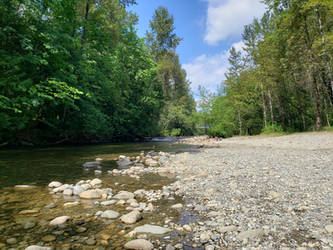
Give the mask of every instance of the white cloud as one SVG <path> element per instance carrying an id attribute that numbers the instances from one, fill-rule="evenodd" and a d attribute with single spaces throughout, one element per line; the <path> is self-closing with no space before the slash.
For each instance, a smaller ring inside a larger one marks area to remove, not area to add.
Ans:
<path id="1" fill-rule="evenodd" d="M 212 45 L 216 45 L 220 41 L 230 38 L 239 39 L 245 25 L 251 23 L 254 17 L 261 17 L 265 10 L 265 5 L 259 0 L 206 0 L 208 4 L 206 26 L 206 33 L 204 39 L 208 44 Z"/>
<path id="2" fill-rule="evenodd" d="M 215 92 L 222 81 L 225 80 L 225 73 L 229 66 L 228 58 L 229 56 L 229 50 L 224 50 L 217 54 L 212 55 L 208 55 L 204 54 L 197 57 L 191 62 L 187 64 L 182 65 L 185 70 L 186 70 L 188 79 L 191 83 L 191 88 L 195 93 L 198 89 L 198 86 L 201 85 L 208 89 L 210 92 Z M 244 43 L 241 41 L 232 45 L 236 50 L 240 50 L 244 47 Z"/>

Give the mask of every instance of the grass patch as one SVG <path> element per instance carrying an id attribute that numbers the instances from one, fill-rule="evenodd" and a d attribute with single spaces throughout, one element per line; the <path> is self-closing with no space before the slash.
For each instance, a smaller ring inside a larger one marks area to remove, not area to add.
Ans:
<path id="1" fill-rule="evenodd" d="M 333 132 L 333 127 L 331 126 L 332 127 L 325 126 L 327 127 L 323 127 L 322 130 L 323 131 L 329 132 Z"/>

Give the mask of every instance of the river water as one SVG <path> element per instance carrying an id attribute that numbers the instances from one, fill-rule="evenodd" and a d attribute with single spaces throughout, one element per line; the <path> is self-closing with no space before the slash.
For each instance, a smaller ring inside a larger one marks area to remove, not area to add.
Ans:
<path id="1" fill-rule="evenodd" d="M 143 176 L 138 180 L 125 176 L 116 176 L 108 175 L 107 171 L 117 167 L 116 161 L 120 154 L 128 156 L 137 156 L 140 152 L 159 151 L 173 153 L 195 151 L 194 147 L 182 144 L 175 144 L 166 140 L 162 142 L 158 141 L 143 143 L 132 143 L 74 146 L 25 149 L 0 151 L 0 249 L 24 249 L 29 245 L 51 246 L 57 249 L 123 249 L 123 245 L 128 239 L 121 232 L 130 232 L 134 227 L 145 224 L 154 224 L 164 226 L 166 218 L 178 223 L 182 220 L 182 214 L 169 208 L 174 204 L 183 202 L 180 196 L 172 200 L 161 200 L 153 203 L 156 212 L 144 214 L 142 220 L 132 225 L 124 225 L 117 220 L 107 221 L 98 219 L 93 215 L 100 210 L 111 209 L 123 214 L 128 213 L 124 206 L 113 206 L 109 208 L 103 208 L 94 204 L 94 200 L 79 200 L 76 196 L 66 197 L 61 194 L 57 195 L 49 194 L 48 183 L 55 180 L 65 183 L 73 184 L 80 180 L 96 178 L 93 170 L 87 170 L 83 168 L 83 162 L 94 161 L 97 157 L 103 159 L 101 166 L 103 174 L 96 176 L 104 181 L 102 186 L 112 188 L 114 194 L 121 190 L 133 192 L 138 189 L 155 190 L 160 190 L 163 186 L 171 183 L 176 180 L 154 174 L 148 174 Z M 65 228 L 58 229 L 49 227 L 48 222 L 56 217 L 65 214 L 72 218 L 71 224 Z M 179 235 L 175 234 L 158 240 L 165 244 L 179 241 Z M 23 184 L 37 186 L 33 189 L 24 191 L 17 191 L 12 187 Z M 79 201 L 80 205 L 72 207 L 64 208 L 63 203 Z M 26 210 L 37 210 L 33 213 L 21 214 Z M 51 202 L 54 206 L 51 210 L 47 207 Z M 110 238 L 103 241 L 103 237 Z M 82 228 L 86 229 L 81 232 Z"/>
<path id="2" fill-rule="evenodd" d="M 156 141 L 158 142 L 134 143 L 129 143 L 109 144 L 62 147 L 37 148 L 18 150 L 0 150 L 0 188 L 21 184 L 44 185 L 53 180 L 57 180 L 61 182 L 69 182 L 81 178 L 89 178 L 94 173 L 83 170 L 82 163 L 89 161 L 93 161 L 98 157 L 103 159 L 102 166 L 104 172 L 117 167 L 115 160 L 121 154 L 129 156 L 137 155 L 142 151 L 148 152 L 152 150 L 156 151 L 175 152 L 173 153 L 195 150 L 188 145 L 180 144 L 174 144 L 168 141 L 164 142 Z"/>

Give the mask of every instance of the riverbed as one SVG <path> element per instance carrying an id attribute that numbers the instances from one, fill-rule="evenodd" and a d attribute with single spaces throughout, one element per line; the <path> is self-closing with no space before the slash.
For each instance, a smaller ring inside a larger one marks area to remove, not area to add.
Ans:
<path id="1" fill-rule="evenodd" d="M 147 224 L 166 227 L 189 219 L 192 215 L 183 214 L 181 210 L 169 209 L 174 204 L 184 204 L 182 197 L 175 195 L 151 201 L 153 210 L 143 214 L 141 219 L 133 225 L 127 225 L 117 220 L 102 219 L 95 215 L 100 211 L 110 209 L 123 215 L 129 212 L 126 204 L 105 207 L 101 206 L 98 199 L 86 200 L 80 199 L 76 196 L 66 196 L 61 193 L 55 193 L 47 186 L 52 180 L 70 184 L 97 178 L 103 182 L 102 186 L 111 190 L 113 195 L 122 190 L 132 192 L 142 189 L 148 190 L 152 193 L 158 192 L 176 180 L 173 176 L 163 176 L 157 173 L 149 172 L 134 177 L 124 174 L 111 175 L 111 170 L 119 168 L 116 162 L 121 154 L 131 158 L 144 152 L 159 151 L 168 152 L 172 155 L 184 152 L 197 152 L 197 147 L 184 144 L 175 144 L 168 141 L 161 142 L 156 141 L 145 143 L 109 144 L 68 147 L 60 147 L 7 150 L 0 150 L 0 249 L 24 249 L 30 245 L 49 246 L 58 249 L 121 249 L 130 238 L 125 235 L 139 226 Z M 173 233 L 156 237 L 150 234 L 149 239 L 162 248 L 168 243 L 177 243 L 182 236 Z M 65 215 L 71 217 L 71 223 L 65 227 L 50 227 L 49 223 L 52 219 Z M 102 160 L 98 169 L 83 168 L 83 163 L 94 161 L 97 157 Z M 29 189 L 16 189 L 14 185 L 29 185 Z M 148 204 L 147 199 L 143 198 L 137 198 L 137 202 Z"/>

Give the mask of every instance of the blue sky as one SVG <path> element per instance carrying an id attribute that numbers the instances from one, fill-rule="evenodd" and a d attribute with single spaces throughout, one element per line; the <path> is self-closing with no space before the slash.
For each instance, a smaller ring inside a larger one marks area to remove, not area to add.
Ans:
<path id="1" fill-rule="evenodd" d="M 240 50 L 242 47 L 241 35 L 244 25 L 251 23 L 254 17 L 261 17 L 265 10 L 265 6 L 258 0 L 137 0 L 138 4 L 130 8 L 139 16 L 139 23 L 137 26 L 139 36 L 143 37 L 149 28 L 149 22 L 154 14 L 154 10 L 159 6 L 163 6 L 168 8 L 170 14 L 173 15 L 175 20 L 176 34 L 184 39 L 177 49 L 183 68 L 186 70 L 188 78 L 191 82 L 192 91 L 196 93 L 199 84 L 204 86 L 211 91 L 215 91 L 224 79 L 224 74 L 228 66 L 228 52 L 232 46 Z"/>

